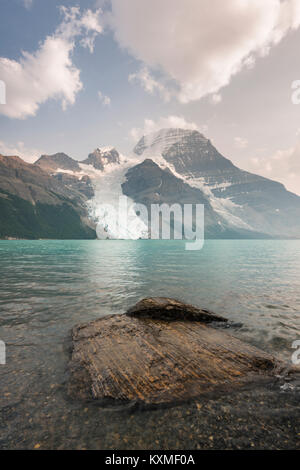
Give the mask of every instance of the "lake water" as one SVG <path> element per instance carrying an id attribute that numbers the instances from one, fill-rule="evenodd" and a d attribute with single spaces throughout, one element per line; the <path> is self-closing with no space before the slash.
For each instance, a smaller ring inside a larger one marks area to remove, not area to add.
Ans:
<path id="1" fill-rule="evenodd" d="M 109 442 L 118 442 L 118 437 L 128 431 L 129 422 L 109 410 L 97 410 L 101 417 L 95 421 L 95 410 L 71 401 L 65 393 L 70 344 L 70 329 L 76 324 L 89 321 L 111 313 L 121 313 L 143 297 L 152 296 L 174 297 L 211 310 L 231 320 L 231 333 L 289 361 L 293 352 L 292 342 L 300 338 L 300 241 L 207 241 L 201 251 L 185 251 L 183 241 L 106 241 L 0 241 L 1 276 L 0 283 L 0 339 L 7 344 L 7 365 L 0 365 L 1 400 L 0 447 L 31 448 L 35 446 L 62 448 L 73 447 L 107 448 Z"/>

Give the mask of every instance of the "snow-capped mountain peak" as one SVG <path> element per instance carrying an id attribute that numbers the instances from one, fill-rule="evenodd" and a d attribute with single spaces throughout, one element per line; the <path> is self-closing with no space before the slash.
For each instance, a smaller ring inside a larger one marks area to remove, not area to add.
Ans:
<path id="1" fill-rule="evenodd" d="M 168 168 L 173 174 L 182 179 L 191 186 L 202 190 L 209 200 L 212 207 L 227 223 L 234 227 L 272 236 L 279 236 L 283 233 L 295 236 L 300 232 L 300 223 L 295 223 L 295 217 L 300 219 L 300 198 L 288 192 L 282 184 L 242 170 L 235 166 L 230 160 L 226 158 L 213 146 L 212 142 L 196 130 L 176 129 L 164 129 L 156 133 L 145 136 L 140 140 L 134 149 L 134 153 L 144 159 L 150 158 L 163 168 Z"/>
<path id="2" fill-rule="evenodd" d="M 117 150 L 113 147 L 103 147 L 101 148 L 96 148 L 93 152 L 89 154 L 88 158 L 81 163 L 85 164 L 92 165 L 95 169 L 103 171 L 105 167 L 109 164 L 120 164 L 120 156 Z"/>
<path id="3" fill-rule="evenodd" d="M 173 165 L 177 172 L 183 175 L 196 177 L 203 176 L 203 172 L 235 168 L 231 161 L 222 156 L 205 136 L 196 130 L 178 129 L 170 129 L 164 129 L 147 136 L 143 136 L 134 149 L 134 153 L 145 158 L 154 158 L 159 155 L 163 157 L 168 163 Z"/>
<path id="4" fill-rule="evenodd" d="M 209 141 L 198 131 L 176 128 L 166 128 L 160 130 L 156 132 L 151 133 L 142 137 L 134 149 L 134 153 L 138 155 L 142 155 L 146 157 L 151 154 L 162 154 L 176 144 L 178 145 L 186 138 L 197 138 L 199 142 L 205 143 Z"/>

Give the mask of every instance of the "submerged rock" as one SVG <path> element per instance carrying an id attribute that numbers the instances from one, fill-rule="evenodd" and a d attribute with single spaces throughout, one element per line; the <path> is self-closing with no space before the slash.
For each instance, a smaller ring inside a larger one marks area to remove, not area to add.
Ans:
<path id="1" fill-rule="evenodd" d="M 280 365 L 272 356 L 251 346 L 224 332 L 207 325 L 208 321 L 227 321 L 212 313 L 172 299 L 152 298 L 141 301 L 125 314 L 108 316 L 84 325 L 73 328 L 73 349 L 70 367 L 71 375 L 68 389 L 70 396 L 86 399 L 125 401 L 137 401 L 149 404 L 158 404 L 184 401 L 221 388 L 228 390 L 258 379 L 274 377 L 275 371 Z"/>

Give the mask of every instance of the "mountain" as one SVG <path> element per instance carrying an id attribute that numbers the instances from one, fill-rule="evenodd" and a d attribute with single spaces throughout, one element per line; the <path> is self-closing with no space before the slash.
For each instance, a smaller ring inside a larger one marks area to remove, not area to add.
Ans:
<path id="1" fill-rule="evenodd" d="M 95 232 L 91 223 L 88 219 L 85 204 L 87 198 L 80 192 L 75 189 L 71 189 L 45 171 L 38 165 L 28 164 L 16 156 L 6 156 L 0 155 L 0 238 L 10 237 L 17 238 L 55 238 L 60 239 L 71 238 L 95 238 Z"/>
<path id="2" fill-rule="evenodd" d="M 64 186 L 68 187 L 71 190 L 75 190 L 81 193 L 89 199 L 91 199 L 94 195 L 93 185 L 89 176 L 83 174 L 82 168 L 80 166 L 79 162 L 70 157 L 64 153 L 57 153 L 53 155 L 42 155 L 34 164 L 51 175 Z"/>
<path id="3" fill-rule="evenodd" d="M 120 157 L 118 152 L 115 148 L 111 147 L 104 147 L 102 148 L 97 148 L 94 152 L 90 153 L 87 159 L 81 162 L 84 164 L 92 165 L 95 169 L 103 171 L 108 164 L 120 164 Z"/>
<path id="4" fill-rule="evenodd" d="M 262 234 L 254 233 L 248 230 L 246 226 L 238 229 L 230 224 L 217 213 L 213 208 L 208 197 L 200 189 L 192 187 L 181 179 L 177 177 L 167 169 L 163 169 L 151 159 L 146 159 L 145 161 L 129 169 L 125 176 L 125 181 L 122 185 L 123 194 L 127 196 L 137 203 L 145 205 L 150 215 L 151 211 L 151 204 L 166 204 L 170 206 L 174 204 L 178 204 L 182 207 L 186 204 L 200 204 L 204 205 L 205 219 L 205 237 L 210 238 L 254 238 L 254 236 L 262 238 Z"/>
<path id="5" fill-rule="evenodd" d="M 247 228 L 251 231 L 265 234 L 274 237 L 300 237 L 300 197 L 287 191 L 282 184 L 242 170 L 237 167 L 229 160 L 221 155 L 208 139 L 197 131 L 180 129 L 164 129 L 158 132 L 143 137 L 135 147 L 134 153 L 142 158 L 155 160 L 162 168 L 167 168 L 189 185 L 201 189 L 207 196 L 214 210 L 224 219 L 236 228 Z"/>
<path id="6" fill-rule="evenodd" d="M 78 162 L 70 157 L 64 153 L 57 153 L 53 155 L 43 155 L 34 163 L 39 167 L 48 172 L 57 172 L 60 170 L 75 172 L 80 172 L 81 170 Z"/>
<path id="7" fill-rule="evenodd" d="M 205 238 L 300 238 L 300 197 L 286 190 L 282 184 L 242 170 L 222 155 L 206 137 L 197 131 L 169 128 L 145 136 L 140 140 L 129 158 L 122 157 L 114 147 L 98 148 L 80 163 L 62 152 L 51 155 L 42 155 L 35 164 L 29 164 L 15 156 L 0 156 L 0 237 L 31 238 L 95 238 L 95 223 L 103 224 L 104 235 L 114 233 L 110 226 L 112 219 L 104 206 L 108 204 L 118 210 L 120 196 L 124 194 L 133 202 L 144 204 L 149 211 L 151 204 L 203 204 L 205 209 Z M 141 238 L 147 236 L 148 231 L 142 216 L 133 211 L 130 237 Z M 124 235 L 127 231 L 121 231 L 121 239 Z"/>

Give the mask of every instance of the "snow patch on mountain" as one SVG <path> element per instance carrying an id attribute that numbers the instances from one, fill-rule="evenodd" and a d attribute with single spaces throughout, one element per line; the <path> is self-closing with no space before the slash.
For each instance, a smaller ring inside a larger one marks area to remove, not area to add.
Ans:
<path id="1" fill-rule="evenodd" d="M 240 228 L 248 230 L 254 230 L 251 226 L 243 220 L 235 213 L 242 207 L 236 204 L 228 198 L 219 198 L 215 197 L 212 191 L 213 187 L 209 187 L 203 180 L 203 178 L 197 178 L 183 177 L 184 181 L 191 186 L 202 190 L 203 192 L 208 198 L 213 209 L 224 219 L 230 224 L 237 228 Z M 221 185 L 225 190 L 226 183 Z M 231 186 L 231 184 L 227 182 L 227 186 Z"/>
<path id="2" fill-rule="evenodd" d="M 82 173 L 80 172 L 75 172 L 71 170 L 69 170 L 62 168 L 58 168 L 53 172 L 51 173 L 52 175 L 60 173 L 63 173 L 78 177 Z"/>

